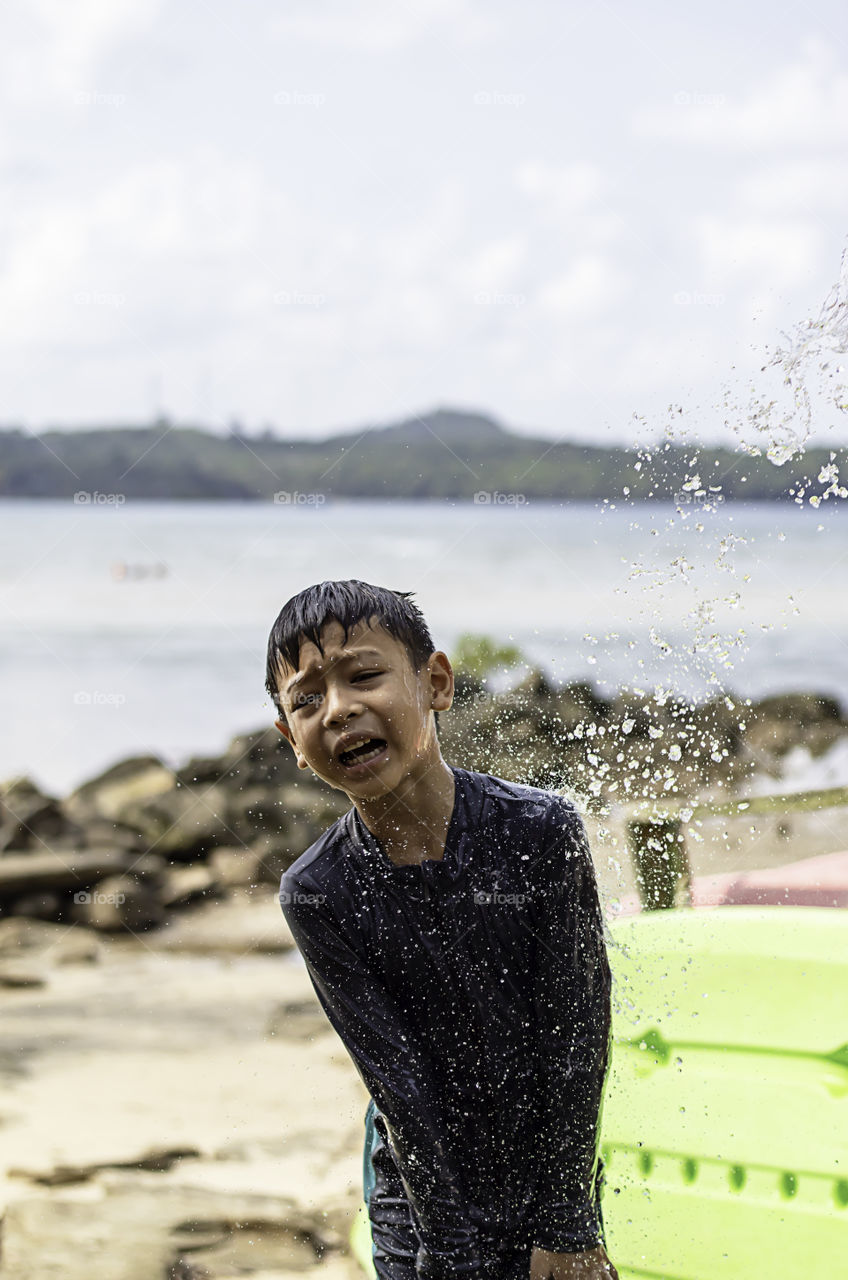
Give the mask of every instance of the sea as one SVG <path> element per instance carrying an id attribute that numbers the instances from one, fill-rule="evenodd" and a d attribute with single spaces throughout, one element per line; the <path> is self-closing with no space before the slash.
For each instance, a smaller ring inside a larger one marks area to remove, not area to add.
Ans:
<path id="1" fill-rule="evenodd" d="M 801 689 L 836 697 L 848 711 L 848 504 L 835 499 L 814 507 L 788 503 L 546 503 L 493 494 L 485 501 L 319 501 L 320 495 L 290 495 L 287 503 L 131 502 L 97 494 L 87 502 L 10 500 L 0 503 L 0 658 L 2 673 L 0 779 L 24 774 L 60 795 L 124 757 L 153 753 L 173 767 L 193 756 L 220 753 L 233 735 L 271 724 L 275 713 L 264 688 L 266 641 L 274 619 L 287 599 L 307 585 L 331 578 L 357 578 L 414 593 L 439 647 L 451 654 L 461 634 L 474 632 L 511 646 L 558 681 L 590 681 L 605 697 L 624 687 L 703 700 L 720 694 L 742 700 Z M 806 785 L 848 783 L 848 752 L 828 774 L 804 760 Z M 518 679 L 526 667 L 495 673 L 495 684 Z"/>

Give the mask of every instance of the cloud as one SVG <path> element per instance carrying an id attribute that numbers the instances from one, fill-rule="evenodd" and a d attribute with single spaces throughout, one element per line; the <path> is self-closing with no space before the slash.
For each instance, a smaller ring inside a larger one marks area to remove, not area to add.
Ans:
<path id="1" fill-rule="evenodd" d="M 77 91 L 108 90 L 115 87 L 109 83 L 95 84 L 105 56 L 122 42 L 130 40 L 152 27 L 162 7 L 162 0 L 76 0 L 71 4 L 63 0 L 14 0 L 4 14 L 5 31 L 0 47 L 0 82 L 6 101 L 31 106 L 40 97 L 69 96 Z"/>
<path id="2" fill-rule="evenodd" d="M 705 282 L 727 293 L 734 289 L 766 289 L 778 291 L 806 283 L 818 267 L 822 236 L 817 227 L 809 220 L 779 218 L 735 216 L 731 215 L 699 215 L 693 221 Z"/>
<path id="3" fill-rule="evenodd" d="M 559 318 L 578 319 L 605 312 L 614 302 L 620 301 L 626 291 L 627 279 L 617 268 L 611 259 L 594 252 L 588 252 L 578 256 L 566 270 L 549 281 L 540 292 L 539 301 L 543 308 L 554 314 Z"/>
<path id="4" fill-rule="evenodd" d="M 811 215 L 833 212 L 844 217 L 848 211 L 848 168 L 842 156 L 822 156 L 822 157 L 776 162 L 745 173 L 738 186 L 738 199 L 741 206 L 759 214 L 772 214 L 777 210 L 782 217 L 788 214 Z"/>
<path id="5" fill-rule="evenodd" d="M 741 102 L 712 87 L 680 88 L 664 110 L 655 108 L 637 113 L 632 124 L 636 136 L 647 139 L 663 139 L 741 151 L 801 147 L 809 151 L 843 146 L 848 140 L 848 77 L 830 49 L 817 39 L 807 41 L 801 59 L 783 67 L 757 85 Z"/>
<path id="6" fill-rule="evenodd" d="M 396 3 L 392 0 L 363 0 L 353 8 L 337 0 L 335 4 L 325 3 L 318 8 L 311 1 L 298 7 L 289 4 L 287 13 L 275 16 L 271 27 L 273 35 L 325 45 L 336 45 L 376 54 L 398 51 L 434 33 L 448 35 L 450 44 L 472 44 L 492 38 L 498 32 L 498 25 L 489 14 L 484 15 L 467 0 L 419 0 L 414 9 Z"/>
<path id="7" fill-rule="evenodd" d="M 601 170 L 598 166 L 579 162 L 558 167 L 536 161 L 529 161 L 522 164 L 515 172 L 515 183 L 519 191 L 534 198 L 547 206 L 552 214 L 559 216 L 580 212 L 593 204 L 604 191 L 604 182 Z"/>

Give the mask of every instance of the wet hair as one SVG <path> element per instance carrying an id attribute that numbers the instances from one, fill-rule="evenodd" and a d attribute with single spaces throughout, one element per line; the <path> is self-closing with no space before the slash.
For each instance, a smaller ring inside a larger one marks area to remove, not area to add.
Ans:
<path id="1" fill-rule="evenodd" d="M 309 587 L 292 597 L 282 608 L 269 635 L 266 663 L 266 688 L 278 710 L 283 711 L 278 696 L 279 668 L 281 661 L 294 670 L 298 668 L 301 645 L 310 640 L 324 656 L 320 633 L 333 620 L 343 627 L 345 644 L 355 624 L 373 619 L 405 647 L 415 670 L 420 670 L 435 649 L 427 623 L 418 607 L 412 601 L 412 593 L 396 591 L 357 580 L 324 581 Z"/>

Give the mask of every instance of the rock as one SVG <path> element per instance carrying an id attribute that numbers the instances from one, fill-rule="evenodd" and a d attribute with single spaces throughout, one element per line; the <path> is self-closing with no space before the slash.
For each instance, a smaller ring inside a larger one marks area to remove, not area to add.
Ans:
<path id="1" fill-rule="evenodd" d="M 217 953 L 243 955 L 253 952 L 274 953 L 291 951 L 294 947 L 294 942 L 281 911 L 276 893 L 270 891 L 256 898 L 243 891 L 227 901 L 200 906 L 187 915 L 171 917 L 160 930 L 146 939 L 149 946 L 158 949 L 200 954 Z"/>
<path id="2" fill-rule="evenodd" d="M 89 848 L 110 848 L 124 850 L 128 852 L 140 853 L 148 846 L 144 836 L 136 827 L 107 818 L 94 816 L 86 822 L 83 829 L 85 844 Z"/>
<path id="3" fill-rule="evenodd" d="M 796 692 L 766 697 L 746 709 L 748 713 L 747 741 L 755 752 L 768 753 L 774 757 L 782 757 L 795 746 L 804 745 L 815 758 L 827 751 L 848 729 L 848 725 L 843 719 L 839 703 L 833 698 L 821 694 Z"/>
<path id="4" fill-rule="evenodd" d="M 221 755 L 212 757 L 192 757 L 187 764 L 175 771 L 175 776 L 179 785 L 188 787 L 197 786 L 208 786 L 218 782 L 224 777 L 226 771 Z"/>
<path id="5" fill-rule="evenodd" d="M 105 931 L 119 931 L 125 929 L 141 931 L 160 924 L 165 917 L 165 911 L 157 893 L 151 885 L 130 875 L 126 874 L 107 877 L 99 881 L 89 890 L 80 891 L 74 894 L 75 915 L 83 923 L 92 928 Z"/>
<path id="6" fill-rule="evenodd" d="M 15 778 L 0 786 L 0 852 L 8 851 L 42 850 L 60 838 L 79 841 L 82 834 L 81 828 L 71 820 L 58 799 L 43 793 L 29 778 Z"/>
<path id="7" fill-rule="evenodd" d="M 76 820 L 85 822 L 95 816 L 119 820 L 128 807 L 140 804 L 173 790 L 177 786 L 174 774 L 154 755 L 126 758 L 79 787 L 65 801 L 66 810 Z"/>
<path id="8" fill-rule="evenodd" d="M 221 885 L 213 871 L 209 867 L 202 865 L 170 867 L 165 873 L 162 887 L 159 893 L 159 899 L 165 907 L 183 906 L 201 899 L 212 897 L 221 893 Z"/>
<path id="9" fill-rule="evenodd" d="M 575 681 L 566 684 L 557 691 L 556 697 L 559 713 L 563 722 L 569 725 L 587 717 L 596 722 L 606 720 L 612 712 L 611 704 L 599 694 L 590 682 Z"/>
<path id="10" fill-rule="evenodd" d="M 230 888 L 256 885 L 262 878 L 262 856 L 256 850 L 232 846 L 222 846 L 211 850 L 208 859 L 208 864 L 218 882 L 222 885 Z"/>
<path id="11" fill-rule="evenodd" d="M 25 894 L 12 900 L 7 909 L 10 915 L 50 921 L 56 920 L 63 914 L 65 905 L 65 895 L 48 890 L 39 893 Z"/>
<path id="12" fill-rule="evenodd" d="M 221 786 L 195 789 L 179 787 L 146 801 L 129 805 L 123 812 L 124 821 L 142 831 L 151 848 L 161 855 L 172 860 L 188 861 L 201 858 L 216 845 L 232 843 L 233 834 L 227 822 L 228 796 Z"/>
<path id="13" fill-rule="evenodd" d="M 41 970 L 32 968 L 18 962 L 0 960 L 0 987 L 11 988 L 44 987 L 47 982 L 46 974 Z"/>
<path id="14" fill-rule="evenodd" d="M 271 727 L 254 732 L 237 736 L 231 742 L 223 758 L 223 771 L 232 785 L 258 785 L 275 787 L 297 780 L 300 772 L 291 749 L 275 727 Z"/>
<path id="15" fill-rule="evenodd" d="M 15 957 L 25 958 L 28 963 L 31 957 L 36 957 L 39 965 L 43 961 L 56 964 L 63 964 L 99 961 L 102 953 L 101 944 L 95 936 L 84 928 L 22 919 L 0 919 L 0 958 L 4 962 Z"/>

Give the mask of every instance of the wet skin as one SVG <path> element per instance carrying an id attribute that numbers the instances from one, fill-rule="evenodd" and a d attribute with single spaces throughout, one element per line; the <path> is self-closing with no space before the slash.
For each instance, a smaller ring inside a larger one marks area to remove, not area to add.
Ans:
<path id="1" fill-rule="evenodd" d="M 400 864 L 441 858 L 454 803 L 454 777 L 442 758 L 435 732 L 434 712 L 448 710 L 453 700 L 453 675 L 447 655 L 437 650 L 417 672 L 404 645 L 381 626 L 362 622 L 353 627 L 345 643 L 342 625 L 331 621 L 321 633 L 323 653 L 309 640 L 301 646 L 297 670 L 280 664 L 278 690 L 285 718 L 274 722 L 294 750 L 299 768 L 308 768 L 330 785 L 343 791 L 393 862 Z M 370 738 L 382 748 L 374 758 L 346 764 L 339 753 L 351 737 Z"/>

